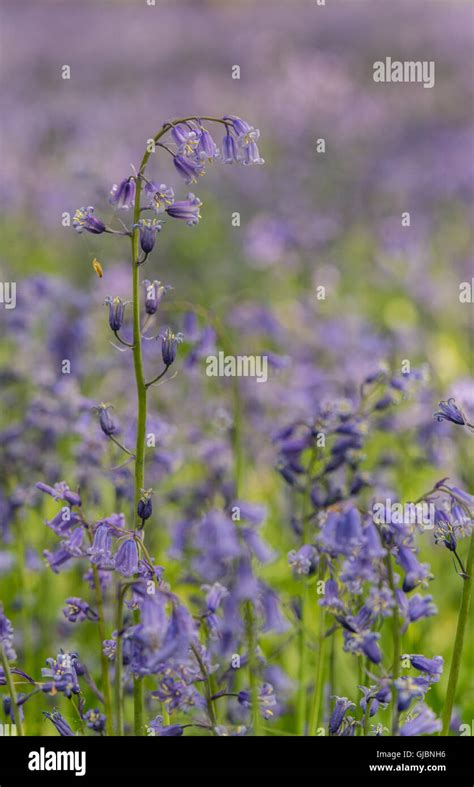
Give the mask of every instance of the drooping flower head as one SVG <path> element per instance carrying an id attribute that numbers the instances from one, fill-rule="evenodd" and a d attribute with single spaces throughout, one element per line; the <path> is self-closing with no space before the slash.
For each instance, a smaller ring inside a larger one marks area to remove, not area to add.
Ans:
<path id="1" fill-rule="evenodd" d="M 93 215 L 94 213 L 94 209 L 93 205 L 88 207 L 82 207 L 76 210 L 72 221 L 72 225 L 77 232 L 80 233 L 86 231 L 92 234 L 103 234 L 106 230 L 106 226 L 102 220 Z"/>

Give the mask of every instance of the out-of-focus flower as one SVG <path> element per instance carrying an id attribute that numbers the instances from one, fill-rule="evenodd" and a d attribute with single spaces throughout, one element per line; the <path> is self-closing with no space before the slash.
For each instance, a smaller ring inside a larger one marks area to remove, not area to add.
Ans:
<path id="1" fill-rule="evenodd" d="M 98 614 L 93 610 L 87 602 L 78 597 L 71 597 L 66 600 L 67 607 L 63 609 L 64 616 L 71 622 L 81 622 L 87 619 L 93 621 L 97 621 L 99 618 Z"/>
<path id="2" fill-rule="evenodd" d="M 105 728 L 106 716 L 100 712 L 101 711 L 97 708 L 93 709 L 90 709 L 85 713 L 84 718 L 88 727 L 96 732 L 100 733 L 104 732 Z"/>
<path id="3" fill-rule="evenodd" d="M 275 710 L 277 703 L 272 684 L 264 683 L 258 690 L 257 700 L 260 713 L 265 720 L 271 719 L 275 714 Z M 247 708 L 252 708 L 252 695 L 250 691 L 243 690 L 238 693 L 238 703 Z"/>
<path id="4" fill-rule="evenodd" d="M 401 726 L 399 732 L 400 736 L 418 736 L 428 734 L 432 734 L 440 731 L 442 726 L 440 721 L 436 719 L 436 717 L 432 710 L 422 703 L 415 710 L 415 714 Z"/>
<path id="5" fill-rule="evenodd" d="M 132 576 L 138 572 L 138 563 L 139 559 L 137 541 L 133 538 L 123 540 L 115 556 L 115 569 L 122 575 L 126 577 Z"/>

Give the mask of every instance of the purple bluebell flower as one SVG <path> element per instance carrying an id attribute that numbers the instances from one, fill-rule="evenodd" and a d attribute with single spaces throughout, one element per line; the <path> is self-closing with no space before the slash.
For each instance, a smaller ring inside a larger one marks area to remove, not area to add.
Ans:
<path id="1" fill-rule="evenodd" d="M 355 707 L 354 703 L 350 701 L 345 697 L 335 697 L 336 701 L 335 705 L 330 718 L 328 727 L 330 735 L 335 735 L 339 731 L 345 715 L 350 707 Z"/>
<path id="2" fill-rule="evenodd" d="M 69 725 L 61 714 L 57 711 L 49 712 L 43 711 L 43 715 L 49 720 L 50 720 L 56 729 L 62 737 L 75 737 L 75 734 Z"/>
<path id="3" fill-rule="evenodd" d="M 463 412 L 458 408 L 453 397 L 452 397 L 445 401 L 439 402 L 439 411 L 434 414 L 434 417 L 439 421 L 446 420 L 458 425 L 466 425 L 466 419 Z"/>
<path id="4" fill-rule="evenodd" d="M 92 234 L 101 234 L 106 231 L 106 226 L 102 220 L 94 216 L 94 207 L 90 206 L 88 207 L 82 207 L 76 210 L 72 221 L 72 225 L 77 232 L 80 233 L 86 231 Z"/>
<path id="5" fill-rule="evenodd" d="M 121 328 L 123 324 L 126 303 L 120 298 L 117 296 L 113 298 L 107 297 L 104 303 L 109 306 L 109 326 L 114 333 L 118 332 Z"/>
<path id="6" fill-rule="evenodd" d="M 355 548 L 360 547 L 363 543 L 363 533 L 360 514 L 356 508 L 351 507 L 345 512 L 330 512 L 320 534 L 319 539 L 322 548 L 331 553 L 349 555 L 353 552 Z"/>
<path id="7" fill-rule="evenodd" d="M 194 685 L 185 681 L 182 677 L 168 675 L 161 679 L 157 690 L 152 692 L 152 696 L 164 704 L 169 713 L 178 709 L 185 711 L 202 704 L 202 699 Z"/>
<path id="8" fill-rule="evenodd" d="M 71 528 L 75 526 L 81 521 L 78 515 L 69 508 L 64 508 L 57 513 L 51 520 L 45 522 L 45 524 L 53 530 L 57 535 L 62 536 L 66 534 Z"/>
<path id="9" fill-rule="evenodd" d="M 421 677 L 414 678 L 410 676 L 403 676 L 395 681 L 395 686 L 397 697 L 397 708 L 399 712 L 407 711 L 413 700 L 422 700 L 430 687 L 430 681 L 425 678 Z"/>
<path id="10" fill-rule="evenodd" d="M 174 333 L 169 327 L 157 338 L 161 338 L 162 346 L 162 359 L 165 366 L 171 366 L 176 357 L 177 345 L 183 341 L 183 334 L 181 333 L 174 334 Z"/>
<path id="11" fill-rule="evenodd" d="M 447 549 L 455 553 L 457 547 L 457 543 L 455 527 L 446 513 L 442 510 L 436 508 L 434 516 L 434 522 L 435 526 L 434 533 L 435 544 L 444 544 Z"/>
<path id="12" fill-rule="evenodd" d="M 428 675 L 431 681 L 435 682 L 439 681 L 443 671 L 444 665 L 444 659 L 440 655 L 430 659 L 420 654 L 415 654 L 407 656 L 414 668 Z"/>
<path id="13" fill-rule="evenodd" d="M 304 575 L 310 575 L 314 572 L 318 562 L 318 557 L 317 552 L 314 546 L 307 544 L 302 546 L 299 550 L 291 550 L 288 554 L 288 563 L 297 574 Z"/>
<path id="14" fill-rule="evenodd" d="M 153 732 L 155 736 L 166 737 L 175 737 L 183 735 L 184 730 L 184 726 L 180 724 L 166 725 L 163 724 L 163 717 L 159 715 L 149 722 L 148 726 Z"/>
<path id="15" fill-rule="evenodd" d="M 111 554 L 112 540 L 112 530 L 107 524 L 103 523 L 98 525 L 95 530 L 92 545 L 88 551 L 91 562 L 101 568 L 114 568 L 115 562 Z"/>
<path id="16" fill-rule="evenodd" d="M 427 564 L 422 564 L 418 561 L 414 551 L 410 548 L 405 546 L 400 546 L 396 555 L 396 560 L 405 573 L 403 584 L 403 588 L 404 592 L 409 592 L 429 577 L 429 570 Z"/>
<path id="17" fill-rule="evenodd" d="M 224 163 L 233 163 L 239 161 L 239 155 L 237 146 L 235 138 L 228 130 L 222 141 L 223 159 Z"/>
<path id="18" fill-rule="evenodd" d="M 70 489 L 66 482 L 62 481 L 63 482 L 56 483 L 53 487 L 42 482 L 36 483 L 36 488 L 52 497 L 57 501 L 62 500 L 69 503 L 72 506 L 81 506 L 81 499 L 79 494 L 70 490 Z"/>
<path id="19" fill-rule="evenodd" d="M 109 202 L 116 207 L 127 210 L 133 205 L 135 197 L 136 187 L 135 179 L 132 177 L 123 180 L 118 184 L 114 184 L 110 193 Z"/>
<path id="20" fill-rule="evenodd" d="M 277 702 L 273 687 L 270 683 L 263 683 L 258 690 L 257 700 L 260 713 L 265 720 L 271 719 L 275 714 L 275 709 L 277 705 Z M 243 690 L 238 693 L 238 701 L 244 708 L 252 708 L 252 696 L 251 691 Z"/>
<path id="21" fill-rule="evenodd" d="M 61 691 L 65 696 L 69 698 L 74 694 L 78 694 L 80 690 L 76 668 L 77 660 L 73 654 L 67 653 L 59 653 L 56 659 L 51 658 L 45 659 L 48 667 L 41 670 L 42 676 L 50 679 L 42 682 L 42 691 L 45 693 L 54 694 Z"/>
<path id="22" fill-rule="evenodd" d="M 140 247 L 145 254 L 149 254 L 153 250 L 156 240 L 157 233 L 161 231 L 162 227 L 161 222 L 157 219 L 142 218 L 133 226 L 139 229 Z"/>
<path id="23" fill-rule="evenodd" d="M 111 436 L 117 434 L 119 431 L 119 427 L 109 411 L 114 408 L 112 404 L 100 403 L 96 409 L 98 413 L 100 426 L 103 432 L 107 436 Z"/>
<path id="24" fill-rule="evenodd" d="M 100 733 L 104 732 L 105 728 L 106 716 L 100 712 L 101 711 L 97 708 L 93 709 L 90 709 L 85 713 L 84 718 L 86 722 L 88 728 L 96 732 Z"/>
<path id="25" fill-rule="evenodd" d="M 197 157 L 201 160 L 211 161 L 215 159 L 219 158 L 220 154 L 219 150 L 209 131 L 201 126 L 199 130 L 199 135 L 198 144 L 196 150 Z"/>
<path id="26" fill-rule="evenodd" d="M 206 585 L 201 586 L 201 590 L 206 591 L 206 611 L 204 614 L 209 630 L 210 636 L 215 640 L 219 635 L 219 628 L 220 622 L 216 613 L 221 605 L 224 598 L 229 595 L 228 589 L 216 581 L 212 586 Z"/>
<path id="27" fill-rule="evenodd" d="M 185 221 L 187 225 L 192 226 L 198 224 L 199 220 L 201 217 L 199 210 L 203 203 L 193 193 L 189 192 L 186 200 L 178 201 L 166 208 L 166 212 L 173 218 L 179 219 Z"/>
<path id="28" fill-rule="evenodd" d="M 96 621 L 100 618 L 98 615 L 90 606 L 87 602 L 78 597 L 69 597 L 66 601 L 67 607 L 63 608 L 63 613 L 69 622 L 81 622 L 85 620 Z"/>
<path id="29" fill-rule="evenodd" d="M 201 162 L 187 158 L 179 154 L 173 157 L 175 167 L 178 173 L 184 180 L 187 185 L 197 182 L 197 178 L 205 174 L 204 166 Z M 173 207 L 172 206 L 166 210 L 169 212 Z"/>
<path id="30" fill-rule="evenodd" d="M 121 543 L 115 556 L 115 569 L 123 576 L 128 577 L 138 573 L 138 563 L 139 559 L 137 542 L 135 538 L 130 538 L 125 540 Z"/>
<path id="31" fill-rule="evenodd" d="M 143 282 L 145 290 L 145 310 L 147 314 L 151 315 L 155 314 L 165 293 L 171 288 L 170 285 L 162 285 L 160 281 L 156 280 L 150 282 L 147 278 Z"/>
<path id="32" fill-rule="evenodd" d="M 400 727 L 399 736 L 413 736 L 415 737 L 427 734 L 432 734 L 440 731 L 442 726 L 440 721 L 436 719 L 435 714 L 425 704 L 420 704 L 415 710 L 417 714 L 413 716 Z"/>
<path id="33" fill-rule="evenodd" d="M 149 206 L 154 209 L 156 213 L 161 213 L 165 211 L 167 207 L 173 204 L 174 200 L 174 192 L 172 188 L 162 184 L 158 185 L 148 181 L 145 186 L 145 193 L 148 199 Z"/>
<path id="34" fill-rule="evenodd" d="M 319 604 L 334 614 L 340 614 L 344 607 L 343 601 L 339 598 L 338 586 L 336 581 L 332 579 L 326 580 L 324 591 L 324 596 L 319 600 Z"/>
<path id="35" fill-rule="evenodd" d="M 3 610 L 3 606 L 0 602 L 0 643 L 3 647 L 7 661 L 14 661 L 16 658 L 16 653 L 13 647 L 13 639 L 14 631 L 12 623 L 5 615 Z"/>
<path id="36" fill-rule="evenodd" d="M 143 522 L 151 516 L 152 512 L 152 490 L 143 491 L 142 495 L 138 502 L 137 508 L 137 512 L 138 516 Z"/>
<path id="37" fill-rule="evenodd" d="M 173 125 L 171 132 L 171 137 L 178 147 L 178 152 L 187 157 L 195 157 L 197 148 L 198 147 L 200 135 L 199 130 L 187 124 L 181 124 Z"/>

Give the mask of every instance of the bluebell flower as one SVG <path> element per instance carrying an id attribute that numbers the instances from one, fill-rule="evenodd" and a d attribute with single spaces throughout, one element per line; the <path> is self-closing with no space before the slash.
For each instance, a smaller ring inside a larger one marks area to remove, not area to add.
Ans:
<path id="1" fill-rule="evenodd" d="M 72 653 L 59 653 L 56 659 L 51 658 L 45 659 L 48 667 L 41 669 L 42 677 L 50 679 L 42 682 L 42 690 L 44 693 L 53 694 L 60 692 L 69 698 L 74 694 L 79 694 L 80 690 L 76 668 L 77 660 Z"/>
<path id="2" fill-rule="evenodd" d="M 71 728 L 64 718 L 57 710 L 50 712 L 43 711 L 43 715 L 49 720 L 50 720 L 56 729 L 62 737 L 75 737 L 75 734 Z"/>
<path id="3" fill-rule="evenodd" d="M 397 562 L 405 573 L 403 584 L 403 588 L 404 592 L 409 592 L 429 577 L 429 570 L 427 564 L 422 564 L 418 561 L 414 552 L 411 548 L 404 546 L 400 546 L 395 556 Z"/>
<path id="4" fill-rule="evenodd" d="M 117 296 L 113 298 L 107 297 L 104 303 L 109 306 L 109 326 L 113 332 L 118 332 L 121 328 L 123 324 L 126 303 L 120 298 Z"/>
<path id="5" fill-rule="evenodd" d="M 171 137 L 178 147 L 178 152 L 186 157 L 195 157 L 197 148 L 198 147 L 200 135 L 198 130 L 190 125 L 182 124 L 177 124 L 172 127 L 171 133 Z"/>
<path id="6" fill-rule="evenodd" d="M 319 604 L 334 614 L 340 614 L 344 608 L 344 605 L 341 599 L 340 600 L 337 582 L 333 579 L 326 580 L 324 591 L 324 596 L 319 600 Z"/>
<path id="7" fill-rule="evenodd" d="M 72 506 L 81 506 L 81 500 L 80 495 L 76 492 L 72 492 L 66 482 L 62 481 L 51 486 L 42 482 L 35 483 L 36 488 L 52 497 L 57 501 L 62 500 L 68 503 Z"/>
<path id="8" fill-rule="evenodd" d="M 0 642 L 3 647 L 7 661 L 14 661 L 16 658 L 16 653 L 13 647 L 13 639 L 14 631 L 12 623 L 5 615 L 3 610 L 3 606 L 0 602 Z"/>
<path id="9" fill-rule="evenodd" d="M 159 715 L 149 722 L 148 727 L 153 731 L 155 736 L 166 737 L 174 737 L 183 735 L 184 730 L 184 726 L 180 724 L 166 725 L 163 724 L 163 717 Z"/>
<path id="10" fill-rule="evenodd" d="M 440 731 L 442 726 L 440 721 L 436 719 L 435 714 L 425 704 L 421 704 L 415 709 L 417 714 L 413 716 L 400 727 L 399 732 L 400 736 L 417 736 L 436 733 Z"/>
<path id="11" fill-rule="evenodd" d="M 434 516 L 434 522 L 435 526 L 434 533 L 435 544 L 442 543 L 450 551 L 455 552 L 457 547 L 456 530 L 447 514 L 442 510 L 436 508 Z"/>
<path id="12" fill-rule="evenodd" d="M 305 543 L 299 550 L 291 550 L 288 554 L 288 563 L 298 575 L 311 575 L 315 571 L 318 561 L 318 557 L 317 552 L 314 546 Z"/>
<path id="13" fill-rule="evenodd" d="M 420 654 L 407 655 L 410 660 L 412 666 L 416 669 L 428 675 L 431 681 L 435 682 L 439 681 L 443 671 L 444 665 L 444 659 L 440 655 L 430 659 Z"/>
<path id="14" fill-rule="evenodd" d="M 92 545 L 88 551 L 91 562 L 99 567 L 106 568 L 113 568 L 115 564 L 111 551 L 112 543 L 112 530 L 107 524 L 103 523 L 98 525 L 95 530 Z"/>
<path id="15" fill-rule="evenodd" d="M 355 707 L 354 703 L 350 701 L 345 697 L 339 697 L 335 696 L 336 702 L 330 718 L 328 727 L 330 735 L 335 735 L 339 731 L 345 715 L 350 707 Z"/>
<path id="16" fill-rule="evenodd" d="M 220 630 L 220 621 L 216 613 L 221 605 L 223 600 L 229 593 L 228 589 L 216 581 L 213 585 L 202 585 L 201 590 L 206 591 L 206 610 L 204 614 L 211 638 L 215 639 L 219 636 Z"/>
<path id="17" fill-rule="evenodd" d="M 173 157 L 175 167 L 178 173 L 184 180 L 186 184 L 189 184 L 197 182 L 197 178 L 205 174 L 204 166 L 201 162 L 187 158 L 179 154 Z M 167 209 L 168 213 L 173 206 Z"/>
<path id="18" fill-rule="evenodd" d="M 166 676 L 160 681 L 158 689 L 152 692 L 152 696 L 164 704 L 169 713 L 178 709 L 183 710 L 189 710 L 199 704 L 199 694 L 194 685 L 186 683 L 183 679 L 178 677 Z"/>
<path id="19" fill-rule="evenodd" d="M 160 281 L 156 280 L 150 282 L 147 278 L 143 282 L 145 290 L 145 310 L 147 314 L 151 315 L 155 314 L 165 293 L 172 288 L 168 285 L 162 285 Z"/>
<path id="20" fill-rule="evenodd" d="M 119 432 L 119 427 L 109 411 L 114 408 L 112 404 L 101 403 L 96 409 L 98 413 L 100 426 L 104 434 L 108 436 L 114 435 Z"/>
<path id="21" fill-rule="evenodd" d="M 239 161 L 239 155 L 238 150 L 235 138 L 228 130 L 222 141 L 223 159 L 224 163 L 233 163 Z"/>
<path id="22" fill-rule="evenodd" d="M 321 548 L 331 553 L 349 555 L 353 553 L 356 548 L 360 547 L 363 543 L 363 533 L 360 514 L 358 510 L 353 507 L 344 512 L 330 512 L 318 538 Z"/>
<path id="23" fill-rule="evenodd" d="M 363 695 L 359 703 L 365 714 L 367 710 L 367 706 L 370 699 L 370 710 L 369 714 L 371 718 L 378 712 L 379 708 L 385 709 L 390 701 L 391 695 L 389 691 L 388 700 L 386 693 L 376 686 L 364 687 L 366 686 L 359 686 L 358 688 L 362 691 Z"/>
<path id="24" fill-rule="evenodd" d="M 86 722 L 88 728 L 96 732 L 100 733 L 104 732 L 105 728 L 106 716 L 100 712 L 101 711 L 97 708 L 93 709 L 90 709 L 85 713 L 84 718 Z"/>
<path id="25" fill-rule="evenodd" d="M 137 542 L 135 538 L 130 538 L 123 541 L 120 545 L 115 556 L 115 569 L 123 576 L 128 577 L 132 576 L 138 572 L 139 565 L 138 564 L 139 559 Z"/>
<path id="26" fill-rule="evenodd" d="M 123 180 L 118 184 L 114 184 L 110 192 L 109 201 L 112 205 L 122 209 L 129 209 L 133 204 L 135 199 L 136 185 L 134 177 L 130 177 Z"/>
<path id="27" fill-rule="evenodd" d="M 215 159 L 219 158 L 220 154 L 219 150 L 209 131 L 200 125 L 198 143 L 196 150 L 197 157 L 201 160 L 211 161 Z"/>
<path id="28" fill-rule="evenodd" d="M 396 680 L 394 684 L 397 695 L 397 708 L 399 712 L 407 711 L 413 700 L 422 700 L 430 687 L 430 681 L 425 678 L 421 677 L 414 678 L 410 676 L 403 676 Z"/>
<path id="29" fill-rule="evenodd" d="M 187 200 L 176 201 L 171 205 L 166 208 L 166 212 L 173 218 L 179 219 L 185 221 L 187 225 L 192 226 L 198 224 L 201 215 L 199 211 L 202 204 L 201 200 L 192 193 L 190 192 L 187 196 Z"/>
<path id="30" fill-rule="evenodd" d="M 257 700 L 260 713 L 265 720 L 269 720 L 274 716 L 277 703 L 272 684 L 264 683 L 258 688 Z M 243 690 L 238 693 L 238 701 L 244 708 L 252 708 L 252 695 L 250 691 L 246 690 Z"/>
<path id="31" fill-rule="evenodd" d="M 103 234 L 106 230 L 106 226 L 102 220 L 94 216 L 94 207 L 90 206 L 88 207 L 82 207 L 76 210 L 72 221 L 72 225 L 77 232 L 80 233 L 86 231 L 92 234 Z"/>
<path id="32" fill-rule="evenodd" d="M 139 229 L 140 247 L 145 254 L 149 254 L 153 250 L 156 240 L 157 233 L 161 231 L 162 227 L 161 222 L 157 219 L 141 218 L 133 227 Z"/>
<path id="33" fill-rule="evenodd" d="M 81 622 L 85 620 L 96 621 L 100 618 L 98 615 L 90 606 L 86 601 L 78 597 L 69 597 L 66 601 L 67 607 L 63 608 L 63 613 L 69 622 Z"/>
<path id="34" fill-rule="evenodd" d="M 137 509 L 137 515 L 143 522 L 150 518 L 152 511 L 152 490 L 143 491 L 142 489 L 143 493 L 138 502 Z"/>
<path id="35" fill-rule="evenodd" d="M 464 414 L 457 406 L 454 398 L 451 397 L 446 401 L 439 402 L 439 411 L 434 414 L 434 417 L 439 421 L 446 420 L 458 425 L 464 425 L 467 423 Z"/>
<path id="36" fill-rule="evenodd" d="M 173 204 L 174 200 L 174 192 L 172 188 L 162 184 L 158 185 L 148 181 L 145 186 L 145 192 L 149 206 L 155 210 L 155 212 L 160 213 L 164 212 L 166 208 Z"/>
<path id="37" fill-rule="evenodd" d="M 164 332 L 160 334 L 159 338 L 161 338 L 162 346 L 162 359 L 165 366 L 171 366 L 176 357 L 177 348 L 178 344 L 182 342 L 184 337 L 182 333 L 173 334 L 175 333 L 168 327 Z"/>

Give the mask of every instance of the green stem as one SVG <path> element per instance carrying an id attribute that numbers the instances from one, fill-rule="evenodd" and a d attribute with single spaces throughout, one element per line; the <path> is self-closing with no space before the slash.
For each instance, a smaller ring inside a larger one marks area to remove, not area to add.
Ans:
<path id="1" fill-rule="evenodd" d="M 0 642 L 0 658 L 8 689 L 11 700 L 14 720 L 16 727 L 17 736 L 25 736 L 21 719 L 20 709 L 17 704 L 17 695 L 8 660 L 5 652 L 3 643 Z"/>
<path id="2" fill-rule="evenodd" d="M 366 738 L 369 734 L 370 716 L 370 709 L 372 702 L 372 698 L 370 698 L 367 702 L 365 711 L 363 729 L 363 734 Z"/>
<path id="3" fill-rule="evenodd" d="M 461 604 L 459 614 L 448 683 L 442 717 L 442 728 L 441 735 L 447 736 L 449 731 L 461 664 L 466 626 L 468 620 L 471 597 L 472 585 L 472 577 L 474 557 L 474 532 L 471 536 L 468 557 L 466 567 L 466 576 L 463 581 L 463 588 Z"/>
<path id="4" fill-rule="evenodd" d="M 318 651 L 314 693 L 309 725 L 309 736 L 316 736 L 319 727 L 320 711 L 322 695 L 324 672 L 324 667 L 325 645 L 326 641 L 325 634 L 325 613 L 323 608 L 318 605 L 319 609 Z"/>
<path id="5" fill-rule="evenodd" d="M 216 720 L 215 711 L 212 698 L 213 695 L 211 687 L 210 677 L 206 667 L 202 659 L 198 649 L 195 645 L 191 645 L 192 651 L 199 665 L 204 681 L 207 708 L 210 722 L 212 726 L 213 732 L 215 735 Z"/>
<path id="6" fill-rule="evenodd" d="M 140 736 L 144 735 L 143 717 L 144 699 L 144 694 L 143 679 L 136 674 L 133 679 L 134 712 L 134 733 L 136 736 Z M 134 621 L 137 625 L 140 621 L 140 614 L 139 610 L 134 610 Z"/>
<path id="7" fill-rule="evenodd" d="M 116 719 L 116 734 L 119 736 L 124 736 L 123 680 L 122 676 L 123 672 L 123 644 L 122 633 L 124 616 L 123 615 L 123 602 L 126 589 L 119 585 L 117 590 L 116 623 L 117 638 L 115 662 L 115 697 Z"/>
<path id="8" fill-rule="evenodd" d="M 399 621 L 398 605 L 396 597 L 396 590 L 393 571 L 392 558 L 389 553 L 385 560 L 387 571 L 389 585 L 395 601 L 392 618 L 393 655 L 392 678 L 393 687 L 395 682 L 399 678 L 400 672 L 401 644 L 400 619 Z M 398 735 L 398 720 L 399 714 L 395 700 L 393 704 L 392 725 L 392 735 Z M 395 687 L 394 689 L 394 697 L 395 695 Z"/>
<path id="9" fill-rule="evenodd" d="M 99 633 L 102 677 L 102 690 L 104 698 L 104 702 L 106 719 L 106 735 L 113 735 L 112 720 L 112 696 L 109 669 L 109 662 L 103 650 L 103 643 L 106 638 L 104 608 L 98 568 L 94 564 L 93 569 L 95 593 L 97 610 L 99 617 L 97 624 Z"/>
<path id="10" fill-rule="evenodd" d="M 253 735 L 257 737 L 261 735 L 260 717 L 258 695 L 258 666 L 256 656 L 255 625 L 255 620 L 252 600 L 245 602 L 245 615 L 246 629 L 248 648 L 248 660 L 251 700 L 251 713 L 252 719 Z"/>

